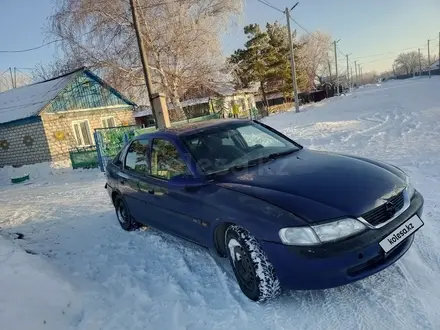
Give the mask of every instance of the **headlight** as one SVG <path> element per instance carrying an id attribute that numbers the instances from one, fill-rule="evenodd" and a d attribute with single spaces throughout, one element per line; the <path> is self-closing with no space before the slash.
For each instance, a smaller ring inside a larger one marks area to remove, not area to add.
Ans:
<path id="1" fill-rule="evenodd" d="M 284 228 L 279 231 L 279 235 L 282 242 L 287 245 L 307 245 L 311 246 L 338 240 L 352 236 L 366 229 L 365 225 L 356 219 L 346 218 L 323 224 L 306 227 Z"/>
<path id="2" fill-rule="evenodd" d="M 414 196 L 415 192 L 415 188 L 413 186 L 409 177 L 407 175 L 406 177 L 406 188 L 408 195 L 410 199 Z"/>
<path id="3" fill-rule="evenodd" d="M 351 236 L 356 234 L 366 229 L 366 226 L 357 219 L 347 218 L 320 225 L 312 226 L 313 230 L 315 231 L 319 238 L 321 242 L 325 243 L 326 242 L 337 240 Z"/>
<path id="4" fill-rule="evenodd" d="M 313 230 L 309 227 L 293 227 L 291 228 L 284 228 L 279 231 L 279 235 L 282 242 L 287 245 L 316 245 L 321 244 L 317 236 Z"/>

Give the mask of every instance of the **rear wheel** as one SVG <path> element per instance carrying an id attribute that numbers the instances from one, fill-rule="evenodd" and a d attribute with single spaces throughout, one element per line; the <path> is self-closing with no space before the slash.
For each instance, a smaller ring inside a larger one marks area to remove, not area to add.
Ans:
<path id="1" fill-rule="evenodd" d="M 279 295 L 281 291 L 280 284 L 272 265 L 256 240 L 248 231 L 236 225 L 231 225 L 226 231 L 225 236 L 226 248 L 229 259 L 238 283 L 241 289 L 246 296 L 253 301 L 262 302 L 272 299 Z"/>
<path id="2" fill-rule="evenodd" d="M 126 203 L 123 198 L 119 195 L 118 194 L 115 198 L 114 203 L 116 215 L 119 223 L 122 228 L 127 231 L 131 231 L 136 229 L 138 228 L 138 224 L 137 223 L 132 217 Z"/>

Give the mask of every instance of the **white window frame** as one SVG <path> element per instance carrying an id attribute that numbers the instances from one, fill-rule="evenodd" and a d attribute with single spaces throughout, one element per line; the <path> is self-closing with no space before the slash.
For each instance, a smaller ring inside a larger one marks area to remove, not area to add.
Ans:
<path id="1" fill-rule="evenodd" d="M 107 120 L 109 119 L 113 119 L 114 125 L 115 128 L 116 126 L 116 121 L 114 117 L 115 116 L 108 116 L 104 117 L 101 117 L 101 122 L 102 128 L 109 128 Z"/>
<path id="2" fill-rule="evenodd" d="M 83 147 L 87 146 L 91 146 L 94 145 L 94 137 L 91 130 L 90 121 L 87 119 L 82 119 L 84 120 L 80 120 L 72 121 L 72 128 L 75 139 L 77 142 L 77 146 Z M 80 127 L 80 123 L 84 123 L 82 122 L 87 122 L 88 127 L 91 139 L 91 144 L 84 144 L 84 139 L 83 134 L 81 129 L 79 129 L 80 136 L 81 140 L 81 142 L 82 143 L 78 144 L 78 137 L 76 136 L 75 125 L 76 124 Z"/>

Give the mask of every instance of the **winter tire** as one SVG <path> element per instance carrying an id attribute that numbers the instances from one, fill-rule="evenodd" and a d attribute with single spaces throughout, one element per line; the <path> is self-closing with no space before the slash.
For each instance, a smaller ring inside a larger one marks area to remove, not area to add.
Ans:
<path id="1" fill-rule="evenodd" d="M 131 231 L 136 229 L 138 228 L 137 223 L 132 217 L 130 213 L 126 203 L 123 198 L 119 195 L 117 195 L 114 202 L 115 210 L 118 222 L 123 229 L 127 231 Z"/>
<path id="2" fill-rule="evenodd" d="M 272 299 L 279 295 L 281 291 L 280 284 L 275 272 L 274 268 L 263 251 L 255 238 L 246 230 L 236 225 L 232 225 L 226 230 L 225 237 L 226 248 L 229 259 L 238 283 L 241 289 L 246 296 L 253 301 L 262 302 Z"/>

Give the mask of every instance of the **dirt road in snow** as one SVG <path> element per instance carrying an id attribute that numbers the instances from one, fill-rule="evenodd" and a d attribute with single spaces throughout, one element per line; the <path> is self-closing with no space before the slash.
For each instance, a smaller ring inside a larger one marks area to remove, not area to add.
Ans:
<path id="1" fill-rule="evenodd" d="M 265 122 L 273 126 L 309 148 L 347 153 L 375 158 L 396 164 L 411 174 L 415 186 L 425 196 L 425 226 L 417 233 L 414 245 L 398 263 L 382 272 L 362 281 L 335 289 L 318 291 L 288 292 L 278 300 L 262 305 L 252 303 L 243 296 L 235 282 L 204 249 L 164 234 L 153 231 L 127 233 L 122 231 L 116 221 L 108 196 L 103 188 L 104 178 L 101 173 L 92 171 L 58 176 L 42 175 L 27 186 L 0 186 L 0 225 L 4 236 L 18 231 L 24 234 L 24 239 L 14 242 L 49 262 L 72 287 L 76 295 L 75 308 L 65 316 L 67 323 L 74 329 L 349 329 L 440 329 L 440 208 L 440 78 L 393 82 L 363 88 L 350 95 L 305 108 L 298 114 L 291 112 L 265 118 Z"/>

